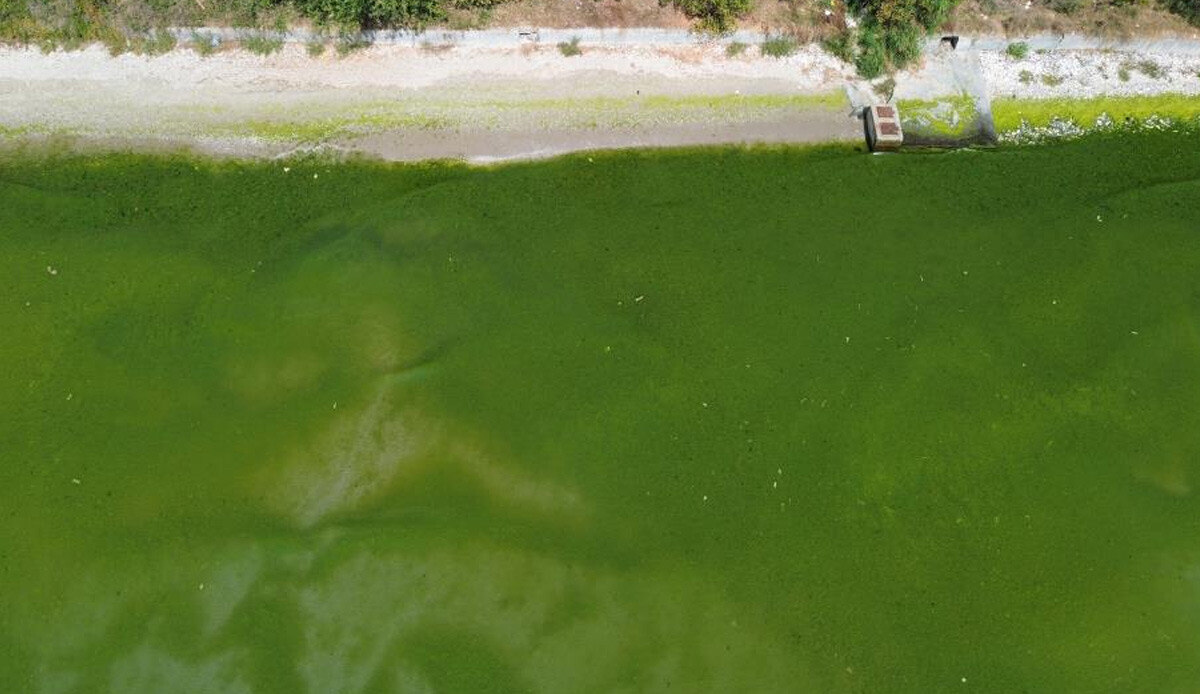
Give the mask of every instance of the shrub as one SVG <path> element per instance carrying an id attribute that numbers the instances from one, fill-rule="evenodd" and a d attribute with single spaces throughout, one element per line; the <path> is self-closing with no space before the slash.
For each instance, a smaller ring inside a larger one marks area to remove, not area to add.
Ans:
<path id="1" fill-rule="evenodd" d="M 1165 74 L 1163 68 L 1155 61 L 1147 59 L 1140 61 L 1134 66 L 1136 70 L 1153 79 L 1161 79 Z"/>
<path id="2" fill-rule="evenodd" d="M 1055 12 L 1066 15 L 1072 15 L 1081 9 L 1083 5 L 1083 0 L 1050 0 L 1049 5 L 1050 9 Z"/>
<path id="3" fill-rule="evenodd" d="M 296 0 L 297 5 L 302 12 L 319 23 L 357 29 L 387 26 L 396 26 L 410 28 L 421 28 L 429 23 L 444 18 L 441 0 Z"/>
<path id="4" fill-rule="evenodd" d="M 782 35 L 778 35 L 773 37 L 767 36 L 760 46 L 761 54 L 775 58 L 785 58 L 795 53 L 798 47 L 796 40 L 790 36 Z"/>
<path id="5" fill-rule="evenodd" d="M 671 0 L 671 3 L 687 16 L 695 21 L 698 29 L 706 33 L 721 35 L 728 33 L 735 28 L 737 19 L 750 10 L 752 0 Z M 660 5 L 667 4 L 667 0 L 660 0 Z"/>
<path id="6" fill-rule="evenodd" d="M 837 33 L 824 40 L 821 45 L 828 52 L 835 57 L 847 63 L 854 63 L 854 36 L 852 32 L 848 30 Z"/>
<path id="7" fill-rule="evenodd" d="M 1029 47 L 1027 43 L 1023 42 L 1015 42 L 1009 44 L 1006 49 L 1006 54 L 1011 57 L 1018 60 L 1023 59 L 1029 54 Z"/>
<path id="8" fill-rule="evenodd" d="M 579 46 L 580 39 L 576 36 L 565 42 L 560 42 L 556 45 L 559 51 L 564 57 L 572 57 L 581 55 L 583 51 Z"/>
<path id="9" fill-rule="evenodd" d="M 1033 73 L 1028 70 L 1022 70 L 1019 74 L 1018 78 L 1021 83 L 1025 85 L 1031 84 L 1034 76 Z"/>
<path id="10" fill-rule="evenodd" d="M 725 52 L 727 57 L 736 57 L 742 55 L 749 46 L 745 42 L 733 41 L 726 45 Z"/>
<path id="11" fill-rule="evenodd" d="M 877 31 L 874 27 L 867 27 L 859 33 L 858 40 L 859 53 L 855 62 L 856 68 L 860 76 L 866 79 L 873 79 L 884 72 L 886 65 L 886 58 L 883 45 L 879 38 Z"/>
<path id="12" fill-rule="evenodd" d="M 899 25 L 882 33 L 885 54 L 894 66 L 903 67 L 912 63 L 919 57 L 921 50 L 921 39 L 923 35 L 921 28 L 914 24 L 909 23 Z"/>
<path id="13" fill-rule="evenodd" d="M 283 39 L 276 37 L 271 37 L 258 34 L 242 37 L 240 42 L 243 48 L 252 53 L 263 56 L 267 56 L 272 54 L 281 50 L 283 46 Z"/>
<path id="14" fill-rule="evenodd" d="M 1127 65 L 1123 65 L 1118 68 L 1118 78 L 1123 82 L 1127 82 L 1131 79 L 1131 74 L 1129 69 Z"/>
<path id="15" fill-rule="evenodd" d="M 1179 15 L 1192 24 L 1200 27 L 1200 0 L 1165 0 L 1166 7 L 1172 12 Z"/>
<path id="16" fill-rule="evenodd" d="M 210 56 L 215 52 L 219 44 L 219 41 L 216 36 L 210 33 L 193 31 L 190 37 L 190 44 L 197 53 L 202 56 Z"/>
<path id="17" fill-rule="evenodd" d="M 315 38 L 306 43 L 306 52 L 309 57 L 319 57 L 326 51 L 326 45 L 323 39 Z"/>
<path id="18" fill-rule="evenodd" d="M 363 33 L 354 31 L 343 31 L 339 34 L 336 44 L 336 51 L 339 57 L 344 57 L 350 54 L 366 48 L 370 46 L 371 42 Z"/>

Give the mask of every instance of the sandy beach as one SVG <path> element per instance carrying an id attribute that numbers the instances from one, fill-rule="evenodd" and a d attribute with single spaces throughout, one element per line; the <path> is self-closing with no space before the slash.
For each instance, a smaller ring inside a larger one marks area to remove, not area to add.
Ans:
<path id="1" fill-rule="evenodd" d="M 45 54 L 36 49 L 0 48 L 0 142 L 9 147 L 63 140 L 82 147 L 152 149 L 188 147 L 208 154 L 271 157 L 311 150 L 356 153 L 393 160 L 444 158 L 481 162 L 552 155 L 582 149 L 740 143 L 806 142 L 859 139 L 862 129 L 852 109 L 880 98 L 877 87 L 857 80 L 852 69 L 813 45 L 783 59 L 762 56 L 753 44 L 742 55 L 728 56 L 725 42 L 702 42 L 684 32 L 608 33 L 583 29 L 582 55 L 566 58 L 547 38 L 535 44 L 519 39 L 515 29 L 507 41 L 495 31 L 462 33 L 423 42 L 386 41 L 348 56 L 309 56 L 298 39 L 270 57 L 229 49 L 204 57 L 185 47 L 157 57 L 109 54 L 101 47 Z M 953 52 L 931 40 L 919 67 L 896 75 L 894 99 L 928 99 L 965 94 L 975 97 L 984 108 L 991 98 L 1074 98 L 1172 93 L 1200 94 L 1200 42 L 1181 38 L 1111 44 L 1085 38 L 1032 37 L 1030 54 L 1019 61 L 1005 54 L 1006 38 L 967 39 Z M 1154 70 L 1125 70 L 1124 65 L 1154 65 Z"/>

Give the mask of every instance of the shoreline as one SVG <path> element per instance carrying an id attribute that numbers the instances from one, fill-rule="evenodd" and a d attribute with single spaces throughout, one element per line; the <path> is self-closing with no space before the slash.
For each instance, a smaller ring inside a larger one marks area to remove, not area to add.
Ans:
<path id="1" fill-rule="evenodd" d="M 581 150 L 733 144 L 776 144 L 858 140 L 862 133 L 854 109 L 883 99 L 881 84 L 858 80 L 851 68 L 811 44 L 782 59 L 760 55 L 757 45 L 731 57 L 722 42 L 639 43 L 643 38 L 685 33 L 660 30 L 624 30 L 612 32 L 637 41 L 582 45 L 583 55 L 568 58 L 544 40 L 493 45 L 494 31 L 465 32 L 479 39 L 446 46 L 381 44 L 347 56 L 311 57 L 294 41 L 268 57 L 227 49 L 206 57 L 184 47 L 159 56 L 111 55 L 98 45 L 69 53 L 0 47 L 0 147 L 6 150 L 41 142 L 74 142 L 87 149 L 183 149 L 223 157 L 271 158 L 318 150 L 397 161 L 452 159 L 479 163 L 545 157 Z M 1183 115 L 1200 114 L 1200 41 L 1176 38 L 1130 44 L 1130 49 L 1080 48 L 1084 37 L 1035 37 L 1025 40 L 1029 53 L 1018 60 L 1004 53 L 1007 44 L 994 37 L 964 38 L 955 52 L 930 40 L 919 67 L 896 74 L 890 100 L 920 106 L 905 127 L 918 134 L 953 135 L 973 119 L 991 126 L 991 101 L 1116 99 L 1176 94 L 1183 96 Z M 1071 48 L 1038 48 L 1052 41 Z"/>

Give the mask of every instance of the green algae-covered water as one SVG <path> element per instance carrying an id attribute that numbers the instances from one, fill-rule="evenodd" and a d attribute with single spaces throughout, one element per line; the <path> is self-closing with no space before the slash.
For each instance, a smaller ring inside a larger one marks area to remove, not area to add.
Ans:
<path id="1" fill-rule="evenodd" d="M 0 690 L 7 692 L 1200 692 L 1200 144 L 1192 137 L 1148 134 L 1018 150 L 875 158 L 843 149 L 640 152 L 586 155 L 492 169 L 305 163 L 240 164 L 126 156 L 12 159 L 0 164 Z"/>

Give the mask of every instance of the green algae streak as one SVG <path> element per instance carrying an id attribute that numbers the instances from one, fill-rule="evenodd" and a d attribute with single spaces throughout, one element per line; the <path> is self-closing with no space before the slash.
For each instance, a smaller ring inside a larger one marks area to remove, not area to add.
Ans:
<path id="1" fill-rule="evenodd" d="M 842 148 L 597 153 L 490 169 L 315 162 L 227 163 L 144 157 L 9 159 L 0 165 L 0 684 L 2 692 L 1002 692 L 1189 692 L 1200 677 L 1200 144 L 1150 132 L 1018 150 L 873 157 Z"/>

